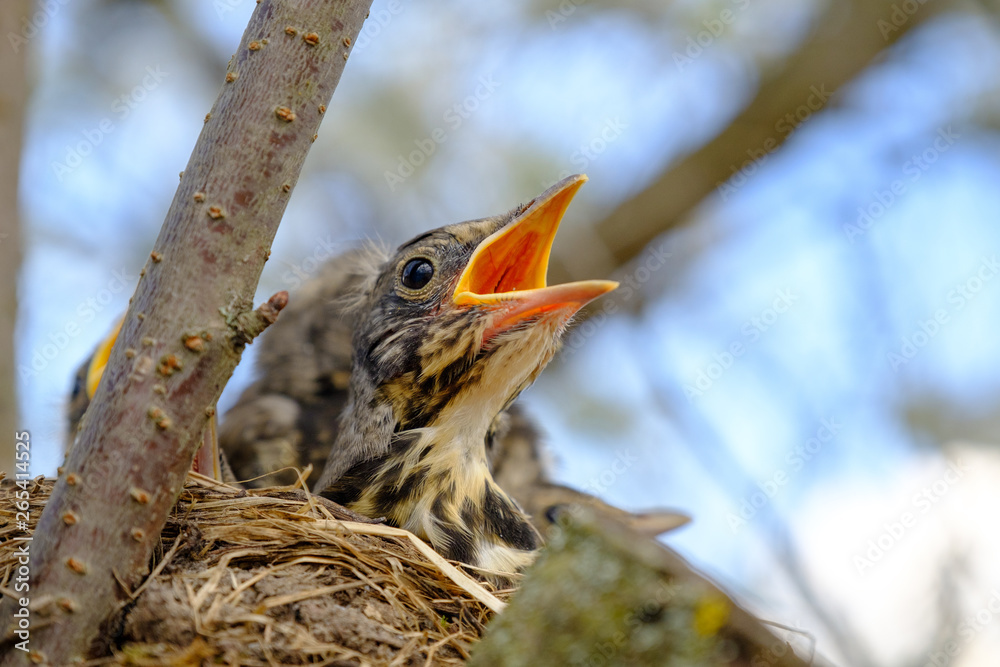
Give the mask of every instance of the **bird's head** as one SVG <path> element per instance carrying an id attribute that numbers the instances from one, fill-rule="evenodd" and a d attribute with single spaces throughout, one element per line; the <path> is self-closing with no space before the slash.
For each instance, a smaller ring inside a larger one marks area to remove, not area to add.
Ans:
<path id="1" fill-rule="evenodd" d="M 558 349 L 560 337 L 571 318 L 588 302 L 618 286 L 607 280 L 590 280 L 547 286 L 546 275 L 551 246 L 560 221 L 577 190 L 587 179 L 582 174 L 564 179 L 528 203 L 505 215 L 450 225 L 425 233 L 400 246 L 365 290 L 358 305 L 359 318 L 354 339 L 354 374 L 355 408 L 392 407 L 393 415 L 379 415 L 380 420 L 392 419 L 394 432 L 423 427 L 442 417 L 484 434 L 495 415 L 529 385 Z"/>

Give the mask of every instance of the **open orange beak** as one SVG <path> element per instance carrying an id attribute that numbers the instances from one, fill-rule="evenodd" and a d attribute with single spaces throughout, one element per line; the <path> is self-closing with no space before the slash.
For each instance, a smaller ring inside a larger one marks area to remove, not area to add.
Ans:
<path id="1" fill-rule="evenodd" d="M 590 280 L 547 286 L 546 277 L 551 248 L 559 224 L 578 189 L 589 179 L 584 175 L 574 175 L 562 180 L 537 197 L 512 223 L 483 240 L 474 252 L 467 266 L 460 277 L 453 294 L 454 304 L 493 307 L 503 312 L 501 319 L 492 326 L 492 334 L 502 331 L 525 319 L 548 312 L 561 311 L 567 318 L 594 299 L 618 287 L 618 282 L 603 280 Z"/>

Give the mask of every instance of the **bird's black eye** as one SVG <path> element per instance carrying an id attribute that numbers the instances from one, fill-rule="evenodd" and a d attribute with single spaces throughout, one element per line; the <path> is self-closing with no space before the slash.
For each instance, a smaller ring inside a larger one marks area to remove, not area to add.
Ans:
<path id="1" fill-rule="evenodd" d="M 84 394 L 86 383 L 86 373 L 81 370 L 75 377 L 74 384 L 71 394 L 71 399 L 74 399 Z"/>
<path id="2" fill-rule="evenodd" d="M 564 515 L 569 508 L 564 504 L 560 503 L 549 506 L 545 511 L 545 517 L 550 523 L 558 525 L 560 517 Z"/>
<path id="3" fill-rule="evenodd" d="M 417 258 L 409 261 L 404 267 L 401 276 L 401 281 L 402 285 L 409 289 L 418 290 L 426 286 L 432 278 L 434 273 L 434 268 L 432 263 L 428 260 L 424 258 Z"/>

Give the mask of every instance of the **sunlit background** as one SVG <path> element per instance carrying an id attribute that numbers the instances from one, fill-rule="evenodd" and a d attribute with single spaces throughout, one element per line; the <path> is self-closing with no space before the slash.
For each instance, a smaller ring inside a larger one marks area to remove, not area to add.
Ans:
<path id="1" fill-rule="evenodd" d="M 506 211 L 570 172 L 590 176 L 564 222 L 554 253 L 554 279 L 614 277 L 624 283 L 567 340 L 567 348 L 522 399 L 547 432 L 554 478 L 628 509 L 674 507 L 693 515 L 693 524 L 663 538 L 764 618 L 797 630 L 797 647 L 814 642 L 821 659 L 846 666 L 1000 665 L 1000 334 L 1000 22 L 998 7 L 989 2 L 726 0 L 424 3 L 376 0 L 287 209 L 257 299 L 307 280 L 319 263 L 368 236 L 394 244 L 433 226 Z M 74 371 L 124 309 L 254 4 L 253 0 L 54 0 L 23 27 L 31 53 L 20 193 L 25 248 L 17 336 L 21 422 L 33 434 L 35 474 L 52 474 L 62 459 L 65 402 Z M 252 374 L 245 361 L 222 398 L 230 405 Z M 754 122 L 767 130 L 747 147 L 731 148 Z M 833 35 L 839 48 L 816 46 Z"/>

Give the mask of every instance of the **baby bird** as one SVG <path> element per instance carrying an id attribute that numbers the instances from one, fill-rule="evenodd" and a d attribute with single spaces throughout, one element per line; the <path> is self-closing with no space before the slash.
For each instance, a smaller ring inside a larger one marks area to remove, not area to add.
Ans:
<path id="1" fill-rule="evenodd" d="M 561 335 L 575 312 L 618 284 L 604 279 L 546 286 L 547 261 L 558 225 L 585 176 L 574 176 L 561 181 L 534 200 L 505 215 L 451 225 L 418 236 L 381 261 L 358 286 L 351 309 L 355 314 L 349 394 L 339 431 L 317 485 L 320 494 L 366 516 L 381 517 L 424 538 L 444 556 L 492 571 L 515 572 L 532 560 L 540 539 L 526 514 L 494 480 L 487 459 L 487 442 L 500 414 L 529 386 L 557 351 Z"/>
<path id="2" fill-rule="evenodd" d="M 227 414 L 219 433 L 220 444 L 237 477 L 256 485 L 294 482 L 297 468 L 310 463 L 323 474 L 308 481 L 322 495 L 360 513 L 407 529 L 427 540 L 444 556 L 490 570 L 513 573 L 531 561 L 540 542 L 536 527 L 548 530 L 559 511 L 585 504 L 653 535 L 683 524 L 687 518 L 670 512 L 630 515 L 592 497 L 548 481 L 538 452 L 540 438 L 528 419 L 511 403 L 537 376 L 558 349 L 560 337 L 573 315 L 589 301 L 615 288 L 616 283 L 598 280 L 546 286 L 546 267 L 555 232 L 568 204 L 587 177 L 572 175 L 532 201 L 504 215 L 447 226 L 418 236 L 389 256 L 371 248 L 351 252 L 328 263 L 295 294 L 277 322 L 262 336 L 257 364 L 259 376 Z M 94 389 L 115 336 L 111 337 L 80 370 L 71 404 L 71 437 Z"/>

